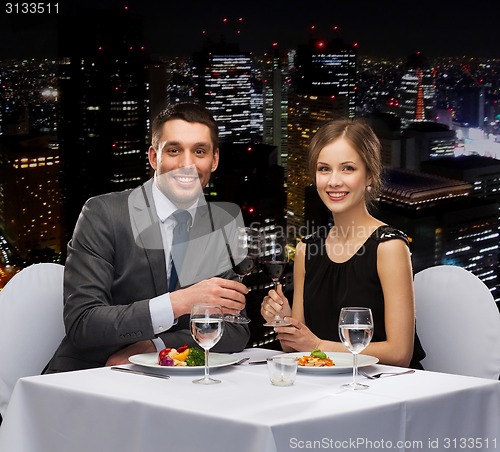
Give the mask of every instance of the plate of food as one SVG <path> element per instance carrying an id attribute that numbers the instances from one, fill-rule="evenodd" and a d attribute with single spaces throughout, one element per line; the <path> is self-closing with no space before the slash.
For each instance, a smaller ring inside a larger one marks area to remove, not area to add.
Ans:
<path id="1" fill-rule="evenodd" d="M 185 348 L 183 351 L 181 346 L 180 351 L 173 349 L 165 349 L 159 352 L 139 354 L 129 357 L 129 361 L 134 364 L 146 367 L 178 372 L 186 372 L 200 370 L 204 370 L 204 352 L 197 348 Z M 230 354 L 225 354 L 209 352 L 209 367 L 210 369 L 228 366 L 234 364 L 238 361 L 238 357 Z M 197 351 L 196 357 L 194 360 L 194 354 L 193 349 Z M 172 363 L 167 357 L 172 358 Z M 193 353 L 190 359 L 189 355 Z"/>
<path id="2" fill-rule="evenodd" d="M 319 350 L 314 350 L 309 354 L 306 352 L 300 352 L 281 354 L 280 356 L 292 357 L 298 359 L 298 370 L 302 372 L 317 373 L 343 373 L 352 372 L 353 362 L 353 354 L 346 352 L 323 352 Z M 360 368 L 378 363 L 378 358 L 368 355 L 358 354 L 358 367 Z"/>

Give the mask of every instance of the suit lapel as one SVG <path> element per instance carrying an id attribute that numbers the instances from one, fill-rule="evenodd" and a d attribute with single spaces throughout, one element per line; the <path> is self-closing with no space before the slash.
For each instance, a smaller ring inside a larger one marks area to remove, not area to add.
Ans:
<path id="1" fill-rule="evenodd" d="M 133 191 L 129 199 L 129 209 L 134 237 L 137 245 L 143 249 L 148 260 L 157 295 L 163 294 L 167 291 L 168 285 L 166 270 L 165 257 L 159 222 L 154 203 L 151 188 L 152 178 L 143 185 Z"/>

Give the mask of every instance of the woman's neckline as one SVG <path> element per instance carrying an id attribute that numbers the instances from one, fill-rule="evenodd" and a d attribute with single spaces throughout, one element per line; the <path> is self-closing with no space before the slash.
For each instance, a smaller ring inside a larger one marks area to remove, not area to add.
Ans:
<path id="1" fill-rule="evenodd" d="M 357 256 L 359 255 L 359 251 L 364 247 L 369 240 L 373 238 L 376 233 L 382 228 L 387 227 L 386 223 L 378 226 L 367 236 L 363 242 L 358 245 L 354 252 L 348 255 L 348 256 L 345 260 L 339 261 L 333 260 L 328 253 L 327 240 L 328 236 L 325 237 L 323 245 L 325 249 L 325 255 L 328 260 L 332 263 L 338 265 L 342 265 L 347 263 Z M 338 244 L 335 246 L 341 246 L 343 247 L 347 245 L 345 244 Z"/>

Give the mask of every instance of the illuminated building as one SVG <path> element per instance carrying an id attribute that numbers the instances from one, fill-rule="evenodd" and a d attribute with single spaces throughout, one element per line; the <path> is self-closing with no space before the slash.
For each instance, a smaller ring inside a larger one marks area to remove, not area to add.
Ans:
<path id="1" fill-rule="evenodd" d="M 239 50 L 238 44 L 218 43 L 207 42 L 202 51 L 195 54 L 193 58 L 193 77 L 195 93 L 195 97 L 210 110 L 219 126 L 219 135 L 221 142 L 248 143 L 252 141 L 255 123 L 252 128 L 252 119 L 254 112 L 252 105 L 256 101 L 253 97 L 254 89 L 252 82 L 252 60 L 250 54 Z"/>
<path id="2" fill-rule="evenodd" d="M 288 122 L 288 151 L 287 174 L 287 228 L 293 231 L 292 236 L 297 237 L 308 235 L 311 225 L 306 224 L 305 213 L 305 195 L 306 189 L 312 182 L 307 171 L 307 151 L 311 138 L 321 125 L 328 121 L 345 115 L 348 107 L 345 97 L 337 97 L 305 95 L 295 93 L 290 95 L 289 99 Z"/>
<path id="3" fill-rule="evenodd" d="M 408 56 L 405 66 L 406 71 L 401 80 L 399 109 L 403 127 L 412 122 L 429 121 L 433 120 L 435 96 L 434 76 L 427 60 L 420 52 Z"/>
<path id="4" fill-rule="evenodd" d="M 264 56 L 263 87 L 264 110 L 263 127 L 263 142 L 277 147 L 278 157 L 278 163 L 286 168 L 287 158 L 287 146 L 288 132 L 287 128 L 288 118 L 288 94 L 290 81 L 287 61 L 280 51 L 276 43 L 269 52 Z"/>
<path id="5" fill-rule="evenodd" d="M 61 252 L 63 245 L 61 222 L 61 192 L 60 188 L 61 166 L 61 161 L 58 149 L 50 146 L 48 136 L 14 136 L 0 138 L 0 218 L 0 227 L 11 244 L 17 249 L 21 256 L 26 257 L 30 251 L 50 248 L 56 254 Z"/>
<path id="6" fill-rule="evenodd" d="M 385 187 L 377 207 L 376 217 L 389 224 L 404 231 L 410 238 L 410 247 L 414 272 L 436 265 L 456 265 L 469 270 L 486 283 L 498 303 L 500 299 L 499 264 L 499 202 L 473 196 L 473 186 L 469 183 L 437 176 L 393 169 L 388 169 L 385 176 Z"/>
<path id="7" fill-rule="evenodd" d="M 402 167 L 411 170 L 416 170 L 420 169 L 421 162 L 426 160 L 451 156 L 454 156 L 454 151 L 457 140 L 455 131 L 449 129 L 446 125 L 434 122 L 426 121 L 421 122 L 411 122 L 402 132 L 403 146 Z"/>
<path id="8" fill-rule="evenodd" d="M 500 202 L 500 160 L 488 157 L 473 155 L 468 156 L 464 155 L 459 157 L 449 157 L 422 162 L 421 167 L 422 172 L 465 181 L 473 186 L 473 192 L 474 196 L 480 197 Z"/>
<path id="9" fill-rule="evenodd" d="M 297 71 L 295 79 L 296 91 L 301 94 L 321 96 L 341 96 L 347 98 L 348 108 L 347 115 L 354 118 L 356 103 L 356 44 L 350 45 L 337 37 L 330 41 L 319 39 L 310 39 L 308 43 L 299 47 L 297 51 L 296 60 Z"/>
<path id="10" fill-rule="evenodd" d="M 149 137 L 151 108 L 150 104 L 151 80 L 147 69 L 149 60 L 142 43 L 142 17 L 126 9 L 120 10 L 81 10 L 73 17 L 67 17 L 60 22 L 59 37 L 59 52 L 61 63 L 59 68 L 60 104 L 61 115 L 59 131 L 61 153 L 64 168 L 63 181 L 66 222 L 69 236 L 83 204 L 89 197 L 112 191 L 134 188 L 150 177 L 147 156 Z"/>

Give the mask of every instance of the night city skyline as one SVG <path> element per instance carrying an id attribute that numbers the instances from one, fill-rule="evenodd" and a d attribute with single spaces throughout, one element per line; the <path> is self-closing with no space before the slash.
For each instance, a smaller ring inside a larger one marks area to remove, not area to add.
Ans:
<path id="1" fill-rule="evenodd" d="M 241 33 L 237 39 L 242 50 L 260 54 L 268 50 L 273 42 L 277 42 L 283 49 L 293 48 L 308 38 L 312 24 L 318 34 L 327 37 L 332 34 L 332 27 L 337 26 L 341 37 L 347 42 L 357 42 L 360 55 L 395 57 L 403 58 L 414 52 L 419 51 L 429 56 L 456 56 L 497 57 L 500 34 L 493 11 L 495 6 L 493 1 L 481 2 L 481 5 L 461 8 L 450 2 L 432 2 L 427 0 L 416 3 L 389 1 L 327 2 L 323 1 L 315 2 L 313 8 L 291 7 L 289 1 L 277 0 L 271 2 L 257 1 L 250 5 L 229 1 L 218 1 L 208 5 L 198 1 L 190 2 L 188 10 L 182 2 L 148 2 L 116 0 L 101 1 L 87 0 L 78 2 L 58 2 L 58 19 L 74 13 L 77 3 L 83 8 L 103 9 L 128 7 L 144 17 L 144 41 L 146 48 L 152 55 L 164 56 L 189 56 L 201 47 L 203 30 L 215 36 L 224 32 L 230 37 L 237 28 Z M 0 14 L 0 58 L 55 57 L 57 40 L 56 25 L 56 14 L 7 14 L 3 8 Z M 222 18 L 228 18 L 229 24 L 222 28 Z M 244 19 L 242 24 L 233 25 L 240 17 Z"/>
<path id="2" fill-rule="evenodd" d="M 284 226 L 305 235 L 330 223 L 331 215 L 322 208 L 304 168 L 310 137 L 323 122 L 340 117 L 365 117 L 381 141 L 386 186 L 376 205 L 382 220 L 404 231 L 411 238 L 415 271 L 442 263 L 462 266 L 481 277 L 500 301 L 499 269 L 500 137 L 500 61 L 495 48 L 498 33 L 486 9 L 464 10 L 422 3 L 395 7 L 395 2 L 315 3 L 315 9 L 297 11 L 280 1 L 240 6 L 225 1 L 204 9 L 190 2 L 188 15 L 179 9 L 183 6 L 121 1 L 87 1 L 50 4 L 51 14 L 0 15 L 0 224 L 0 280 L 11 277 L 10 263 L 19 268 L 41 260 L 64 262 L 66 246 L 84 202 L 91 196 L 136 187 L 151 176 L 145 159 L 152 116 L 173 102 L 190 101 L 202 103 L 212 111 L 220 128 L 222 162 L 207 191 L 211 199 L 239 204 L 245 220 L 269 229 Z M 433 161 L 448 158 L 446 165 Z"/>

